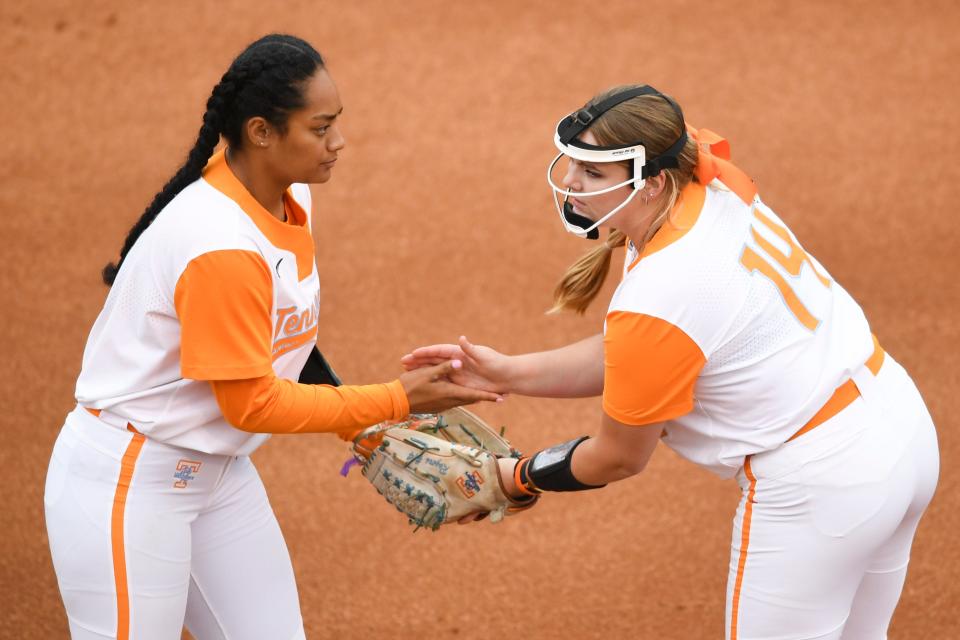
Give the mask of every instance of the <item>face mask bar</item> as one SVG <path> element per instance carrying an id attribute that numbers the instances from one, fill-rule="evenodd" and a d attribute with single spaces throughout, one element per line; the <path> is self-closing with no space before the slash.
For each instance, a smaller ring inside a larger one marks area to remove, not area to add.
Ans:
<path id="1" fill-rule="evenodd" d="M 678 104 L 651 87 L 645 85 L 615 94 L 592 106 L 586 106 L 562 119 L 557 125 L 554 141 L 560 153 L 556 156 L 547 169 L 547 180 L 553 192 L 555 205 L 562 223 L 567 231 L 581 237 L 599 239 L 599 226 L 608 220 L 630 202 L 644 185 L 646 179 L 658 175 L 663 169 L 679 167 L 677 158 L 687 141 L 685 125 L 679 138 L 663 153 L 647 161 L 645 145 L 642 141 L 620 146 L 598 146 L 584 142 L 577 137 L 589 128 L 594 121 L 611 108 L 625 101 L 641 95 L 655 95 L 668 102 L 683 124 L 683 116 Z M 553 178 L 553 170 L 564 155 L 582 162 L 598 163 L 633 160 L 631 176 L 628 180 L 604 189 L 591 192 L 574 192 L 556 184 Z M 631 184 L 633 185 L 630 195 L 620 204 L 595 222 L 586 217 L 574 212 L 568 201 L 570 197 L 589 197 L 611 192 Z"/>
<path id="2" fill-rule="evenodd" d="M 575 235 L 589 239 L 599 239 L 598 227 L 628 204 L 636 195 L 645 183 L 644 177 L 632 178 L 607 188 L 591 192 L 575 192 L 567 190 L 554 182 L 552 173 L 558 162 L 567 154 L 559 153 L 547 169 L 547 180 L 553 190 L 554 202 L 562 223 L 567 231 Z M 589 197 L 608 193 L 619 189 L 632 183 L 634 187 L 629 196 L 619 205 L 598 220 L 594 221 L 573 211 L 572 205 L 568 201 L 569 197 Z M 639 155 L 634 158 L 634 176 L 642 175 L 642 170 L 644 158 L 644 148 L 639 146 Z M 579 160 L 582 158 L 573 158 Z"/>

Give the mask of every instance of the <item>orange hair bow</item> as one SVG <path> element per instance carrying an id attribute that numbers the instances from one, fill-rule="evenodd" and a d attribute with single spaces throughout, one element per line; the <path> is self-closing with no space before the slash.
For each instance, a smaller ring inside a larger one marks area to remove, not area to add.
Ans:
<path id="1" fill-rule="evenodd" d="M 700 184 L 706 185 L 716 178 L 748 204 L 752 202 L 757 193 L 757 188 L 753 181 L 747 174 L 730 162 L 730 146 L 728 141 L 718 134 L 705 128 L 697 129 L 687 124 L 688 135 L 697 143 L 699 155 L 697 165 L 694 170 L 694 174 Z"/>

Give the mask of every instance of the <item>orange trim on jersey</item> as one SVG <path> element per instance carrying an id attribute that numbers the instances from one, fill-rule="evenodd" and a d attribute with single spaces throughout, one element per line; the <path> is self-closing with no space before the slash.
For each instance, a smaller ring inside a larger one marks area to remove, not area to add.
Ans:
<path id="1" fill-rule="evenodd" d="M 639 261 L 663 249 L 683 237 L 696 223 L 702 210 L 706 195 L 706 188 L 701 184 L 691 182 L 682 191 L 677 203 L 665 222 L 644 247 L 642 251 L 628 267 L 627 271 L 631 270 Z"/>
<path id="2" fill-rule="evenodd" d="M 272 317 L 273 281 L 268 266 L 261 255 L 253 251 L 230 249 L 205 253 L 193 259 L 182 272 L 175 286 L 174 305 L 181 327 L 180 361 L 182 377 L 203 380 L 253 378 L 272 372 L 272 339 L 274 329 Z M 312 335 L 316 336 L 316 313 L 314 317 Z"/>
<path id="3" fill-rule="evenodd" d="M 213 154 L 203 172 L 203 178 L 212 186 L 238 204 L 251 219 L 257 227 L 275 247 L 295 253 L 298 270 L 298 277 L 301 281 L 312 274 L 314 266 L 314 245 L 307 221 L 308 213 L 303 210 L 293 197 L 289 189 L 284 194 L 284 207 L 288 218 L 287 222 L 281 222 L 263 207 L 237 178 L 227 163 L 225 149 Z"/>
<path id="4" fill-rule="evenodd" d="M 744 471 L 749 483 L 748 492 L 746 498 L 742 525 L 741 546 L 731 605 L 731 629 L 730 640 L 737 640 L 739 617 L 739 605 L 749 541 L 753 507 L 757 481 L 752 471 L 750 463 L 751 456 L 746 456 L 744 464 Z"/>
<path id="5" fill-rule="evenodd" d="M 111 542 L 117 606 L 117 640 L 129 640 L 130 612 L 128 579 L 126 567 L 124 536 L 124 517 L 127 497 L 137 461 L 145 441 L 144 436 L 128 425 L 128 429 L 134 433 L 122 457 L 121 466 L 114 497 L 111 518 Z"/>
<path id="6" fill-rule="evenodd" d="M 848 406 L 861 395 L 852 378 L 840 385 L 821 408 L 809 421 L 787 440 L 789 442 L 812 430 L 836 415 Z M 873 375 L 877 375 L 885 357 L 885 352 L 880 346 L 878 340 L 874 334 L 873 339 L 875 348 L 873 353 L 865 364 Z"/>
<path id="7" fill-rule="evenodd" d="M 757 193 L 757 189 L 752 179 L 747 174 L 730 162 L 731 155 L 729 142 L 718 134 L 705 128 L 697 129 L 687 124 L 688 135 L 694 139 L 698 146 L 698 159 L 694 174 L 700 184 L 705 185 L 716 178 L 745 202 L 750 205 Z"/>
<path id="8" fill-rule="evenodd" d="M 698 345 L 684 332 L 673 324 L 654 316 L 622 311 L 608 313 L 604 341 L 604 375 L 603 408 L 610 417 L 622 423 L 638 426 L 665 421 L 688 413 L 693 408 L 693 388 L 706 360 Z"/>

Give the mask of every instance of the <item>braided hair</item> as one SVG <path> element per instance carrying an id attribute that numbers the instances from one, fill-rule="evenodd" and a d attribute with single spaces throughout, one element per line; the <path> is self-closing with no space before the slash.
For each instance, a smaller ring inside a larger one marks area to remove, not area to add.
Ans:
<path id="1" fill-rule="evenodd" d="M 304 85 L 324 64 L 322 57 L 308 42 L 290 35 L 272 34 L 261 38 L 251 44 L 234 60 L 209 97 L 197 139 L 184 164 L 156 195 L 127 235 L 117 262 L 110 262 L 103 268 L 102 277 L 105 284 L 112 285 L 125 258 L 137 240 L 164 207 L 187 186 L 200 178 L 202 171 L 222 136 L 231 148 L 243 148 L 243 124 L 251 117 L 261 116 L 282 134 L 286 133 L 289 113 L 305 106 L 303 94 Z"/>

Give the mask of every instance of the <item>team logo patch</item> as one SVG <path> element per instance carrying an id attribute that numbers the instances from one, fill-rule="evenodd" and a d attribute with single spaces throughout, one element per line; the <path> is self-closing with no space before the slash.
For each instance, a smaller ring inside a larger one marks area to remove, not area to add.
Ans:
<path id="1" fill-rule="evenodd" d="M 193 474 L 198 472 L 202 464 L 201 462 L 184 459 L 181 459 L 177 464 L 175 473 L 173 475 L 176 480 L 173 484 L 174 488 L 182 489 L 187 487 L 187 482 L 196 478 Z"/>
<path id="2" fill-rule="evenodd" d="M 479 471 L 474 471 L 472 472 L 468 472 L 456 479 L 457 484 L 462 493 L 469 499 L 476 495 L 480 490 L 480 485 L 484 483 L 484 479 L 482 475 Z"/>

